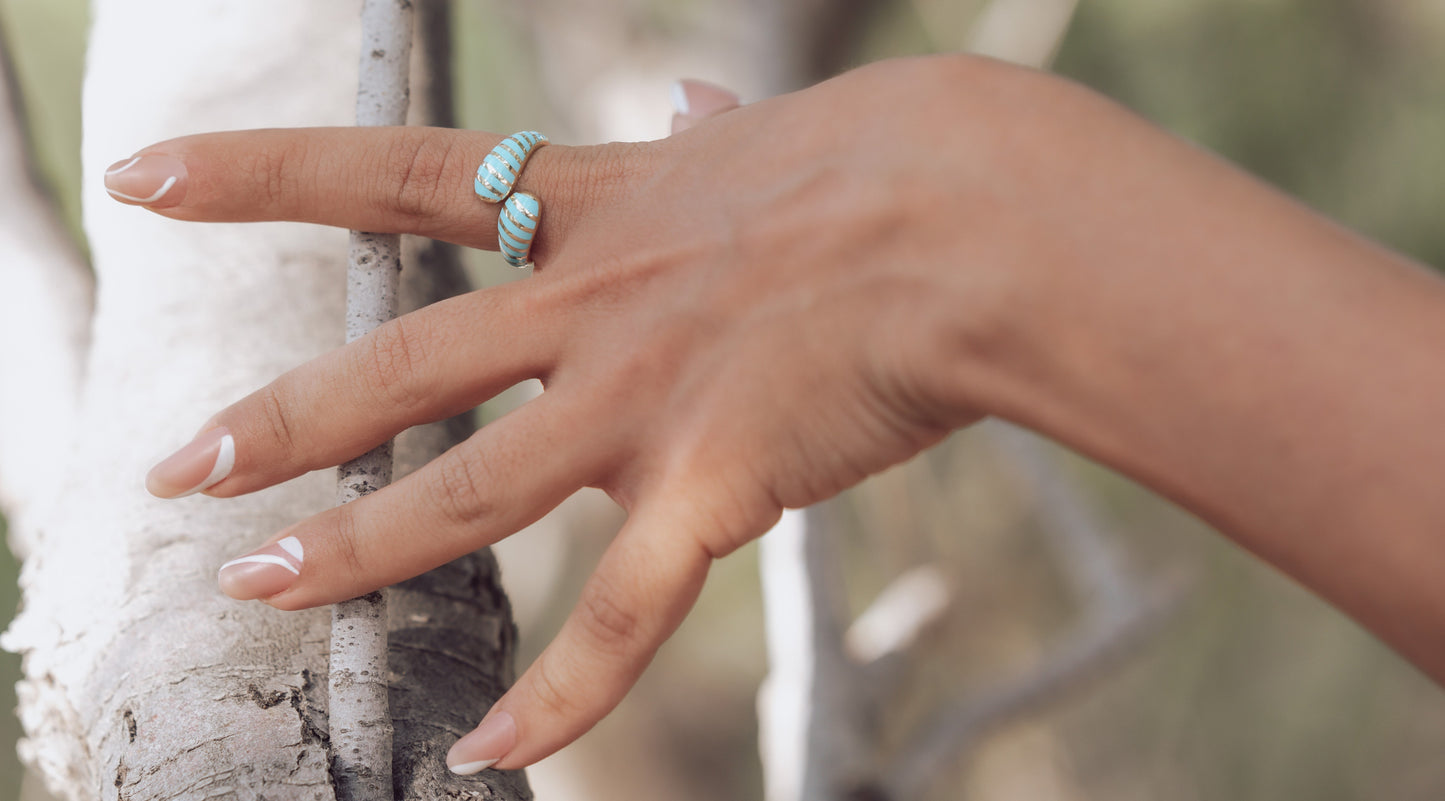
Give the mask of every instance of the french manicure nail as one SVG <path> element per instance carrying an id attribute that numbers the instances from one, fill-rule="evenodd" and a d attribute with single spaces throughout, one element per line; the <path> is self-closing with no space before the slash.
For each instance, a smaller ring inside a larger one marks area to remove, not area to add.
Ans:
<path id="1" fill-rule="evenodd" d="M 186 172 L 184 164 L 177 158 L 162 154 L 146 154 L 117 162 L 107 169 L 104 175 L 106 189 L 114 197 L 123 202 L 140 205 L 162 207 L 178 205 L 184 196 Z"/>
<path id="2" fill-rule="evenodd" d="M 252 600 L 271 597 L 289 588 L 300 574 L 300 569 L 304 561 L 304 550 L 300 541 L 294 536 L 290 536 L 222 565 L 218 573 L 218 583 L 222 592 L 236 600 Z"/>
<path id="3" fill-rule="evenodd" d="M 225 479 L 233 471 L 235 460 L 235 440 L 225 427 L 204 431 L 191 442 L 153 467 L 146 476 L 146 489 L 159 498 L 180 498 L 206 489 Z"/>
<path id="4" fill-rule="evenodd" d="M 702 120 L 738 107 L 741 101 L 738 95 L 730 90 L 710 83 L 693 79 L 683 79 L 674 84 L 671 95 L 674 105 L 681 116 Z"/>
<path id="5" fill-rule="evenodd" d="M 478 727 L 458 740 L 451 748 L 446 759 L 448 767 L 454 774 L 471 775 L 492 766 L 514 748 L 517 736 L 515 722 L 511 715 L 503 710 L 487 716 Z"/>

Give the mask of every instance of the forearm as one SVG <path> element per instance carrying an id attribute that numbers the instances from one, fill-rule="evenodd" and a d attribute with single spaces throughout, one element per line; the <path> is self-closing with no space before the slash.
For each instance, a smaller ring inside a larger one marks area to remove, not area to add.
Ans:
<path id="1" fill-rule="evenodd" d="M 1047 176 L 1065 191 L 1023 186 L 1024 214 L 1037 233 L 989 349 L 990 381 L 968 389 L 981 407 L 1049 434 L 1170 497 L 1360 620 L 1437 679 L 1445 681 L 1445 628 L 1445 492 L 1439 491 L 1438 468 L 1445 460 L 1445 368 L 1445 283 L 1406 260 L 1369 244 L 1223 164 L 1077 89 L 1056 89 L 1048 114 L 1060 115 L 1052 147 L 1037 149 L 1030 173 Z"/>

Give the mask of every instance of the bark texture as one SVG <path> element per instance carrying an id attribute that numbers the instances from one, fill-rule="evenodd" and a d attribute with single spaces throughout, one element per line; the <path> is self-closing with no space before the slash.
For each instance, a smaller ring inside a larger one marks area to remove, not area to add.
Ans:
<path id="1" fill-rule="evenodd" d="M 331 709 L 330 736 L 334 755 L 331 768 L 339 801 L 382 801 L 392 795 L 392 726 L 388 704 L 387 611 L 385 591 L 376 591 L 336 604 L 332 609 L 328 696 Z M 410 0 L 363 0 L 361 12 L 361 40 L 355 122 L 360 126 L 405 125 L 407 118 L 414 14 Z M 347 269 L 346 342 L 356 341 L 397 315 L 402 264 L 400 235 L 351 231 Z M 393 471 L 393 443 L 389 441 L 340 466 L 338 473 L 338 504 L 348 503 L 390 484 Z"/>
<path id="2" fill-rule="evenodd" d="M 55 408 L 75 410 L 51 435 L 25 447 L 5 439 L 7 465 L 47 456 L 60 465 L 51 481 L 7 492 L 29 554 L 23 571 L 24 607 L 4 642 L 25 655 L 25 678 L 20 687 L 24 760 L 63 799 L 334 799 L 325 689 L 329 620 L 325 609 L 293 614 L 227 600 L 215 590 L 215 568 L 286 524 L 327 507 L 335 490 L 329 470 L 242 499 L 158 501 L 146 495 L 140 481 L 148 464 L 183 443 L 210 414 L 288 368 L 342 343 L 345 233 L 308 226 L 182 224 L 113 202 L 99 180 L 107 165 L 152 142 L 205 129 L 350 124 L 356 96 L 360 6 L 353 0 L 96 0 L 85 93 L 84 206 L 99 287 L 92 317 L 80 288 L 49 293 L 67 305 L 46 315 L 45 348 L 74 350 L 76 320 L 90 321 L 90 346 L 69 363 L 90 365 L 75 390 L 60 379 L 43 386 Z M 452 739 L 468 730 L 510 681 L 515 634 L 491 555 L 484 551 L 394 589 L 388 694 L 397 728 L 394 779 L 398 798 L 529 798 L 520 773 L 453 777 L 441 759 Z M 398 440 L 398 471 L 420 465 L 462 433 L 454 423 L 410 431 Z M 443 272 L 402 290 L 415 301 L 456 285 L 457 267 L 438 249 L 425 258 Z M 0 361 L 0 387 L 21 386 L 11 355 Z M 15 262 L 16 273 L 46 270 L 43 258 Z"/>

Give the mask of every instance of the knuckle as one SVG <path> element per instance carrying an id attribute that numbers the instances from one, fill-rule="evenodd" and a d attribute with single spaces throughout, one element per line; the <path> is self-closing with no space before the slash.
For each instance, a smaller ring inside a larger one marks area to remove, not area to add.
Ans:
<path id="1" fill-rule="evenodd" d="M 737 513 L 713 508 L 701 509 L 697 519 L 700 525 L 693 531 L 693 538 L 696 544 L 711 561 L 719 560 L 731 554 L 769 529 L 782 515 L 782 506 L 778 506 L 772 514 L 743 509 L 739 505 Z"/>
<path id="2" fill-rule="evenodd" d="M 361 553 L 360 535 L 355 514 L 348 507 L 344 506 L 334 510 L 335 519 L 333 525 L 334 536 L 333 540 L 336 559 L 355 583 L 363 580 L 366 574 Z"/>
<path id="3" fill-rule="evenodd" d="M 426 404 L 434 389 L 426 379 L 429 354 L 426 344 L 427 336 L 425 330 L 418 330 L 421 324 L 408 315 L 390 321 L 374 330 L 366 339 L 367 344 L 359 353 L 360 363 L 356 365 L 360 375 L 367 377 L 366 384 L 373 388 L 380 403 L 411 411 Z"/>
<path id="4" fill-rule="evenodd" d="M 436 480 L 431 483 L 432 503 L 445 520 L 462 527 L 474 526 L 492 517 L 496 506 L 488 499 L 484 488 L 491 486 L 492 472 L 484 456 L 474 449 L 464 446 L 453 450 L 435 463 L 437 471 Z"/>
<path id="5" fill-rule="evenodd" d="M 625 651 L 638 637 L 641 631 L 641 621 L 637 613 L 620 601 L 620 596 L 608 580 L 595 576 L 586 583 L 579 598 L 577 619 L 580 627 L 597 648 L 609 652 Z"/>
<path id="6" fill-rule="evenodd" d="M 704 484 L 709 490 L 692 498 L 688 511 L 692 525 L 689 531 L 689 538 L 709 560 L 715 561 L 724 558 L 769 530 L 777 523 L 788 504 L 779 495 L 772 481 L 753 464 L 720 473 L 692 468 L 674 479 L 679 486 Z M 694 453 L 688 458 L 695 464 L 710 464 L 715 459 L 705 453 Z"/>
<path id="7" fill-rule="evenodd" d="M 434 131 L 419 129 L 399 136 L 390 154 L 389 162 L 395 166 L 394 184 L 391 196 L 392 211 L 414 221 L 428 218 L 436 214 L 441 205 L 443 188 L 452 161 L 458 156 L 455 137 L 439 135 Z"/>
<path id="8" fill-rule="evenodd" d="M 297 449 L 296 429 L 293 425 L 294 414 L 285 395 L 276 382 L 260 390 L 257 398 L 262 418 L 274 444 L 282 453 L 292 453 Z"/>
<path id="9" fill-rule="evenodd" d="M 297 188 L 306 177 L 307 170 L 312 169 L 309 149 L 304 138 L 298 137 L 279 146 L 262 152 L 250 164 L 252 185 L 258 191 L 265 203 L 275 210 L 278 215 L 284 217 L 296 216 Z"/>

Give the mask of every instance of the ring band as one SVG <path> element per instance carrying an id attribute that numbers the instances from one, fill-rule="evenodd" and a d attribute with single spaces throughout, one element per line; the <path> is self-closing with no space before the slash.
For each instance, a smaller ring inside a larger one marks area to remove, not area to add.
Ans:
<path id="1" fill-rule="evenodd" d="M 541 218 L 541 202 L 534 194 L 523 191 L 509 195 L 505 200 L 498 218 L 498 239 L 499 249 L 507 263 L 518 268 L 525 268 L 531 265 L 530 250 Z"/>
<path id="2" fill-rule="evenodd" d="M 550 142 L 546 136 L 536 131 L 523 131 L 508 136 L 493 148 L 478 167 L 473 191 L 486 203 L 500 203 L 512 193 L 518 177 L 526 163 L 536 150 Z"/>

